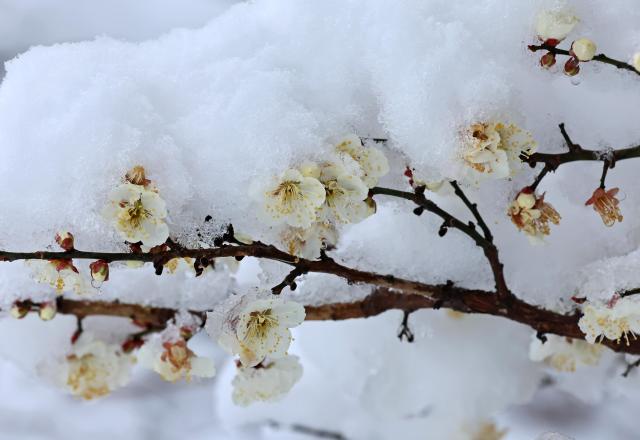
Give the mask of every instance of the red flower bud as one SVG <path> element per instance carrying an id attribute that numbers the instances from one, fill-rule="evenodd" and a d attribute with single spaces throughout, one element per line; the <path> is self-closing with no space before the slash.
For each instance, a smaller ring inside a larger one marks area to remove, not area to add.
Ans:
<path id="1" fill-rule="evenodd" d="M 89 265 L 91 272 L 91 276 L 93 280 L 97 282 L 101 282 L 108 281 L 109 277 L 109 265 L 107 261 L 102 260 L 98 260 L 93 262 Z"/>
<path id="2" fill-rule="evenodd" d="M 121 347 L 123 352 L 125 353 L 129 353 L 136 349 L 140 348 L 143 344 L 144 346 L 144 342 L 142 339 L 138 338 L 130 338 L 132 339 L 128 339 L 122 343 Z"/>
<path id="3" fill-rule="evenodd" d="M 555 54 L 548 52 L 541 57 L 540 62 L 540 63 L 542 67 L 547 69 L 552 67 L 556 62 Z"/>
<path id="4" fill-rule="evenodd" d="M 11 316 L 17 319 L 21 319 L 25 317 L 29 312 L 31 308 L 29 302 L 25 301 L 16 301 L 12 306 L 10 310 Z"/>
<path id="5" fill-rule="evenodd" d="M 74 236 L 70 233 L 66 231 L 63 231 L 56 233 L 55 240 L 58 245 L 65 251 L 70 251 L 74 249 Z"/>
<path id="6" fill-rule="evenodd" d="M 578 59 L 574 57 L 570 57 L 567 61 L 564 66 L 564 73 L 569 76 L 574 76 L 578 74 L 580 70 L 579 63 Z"/>

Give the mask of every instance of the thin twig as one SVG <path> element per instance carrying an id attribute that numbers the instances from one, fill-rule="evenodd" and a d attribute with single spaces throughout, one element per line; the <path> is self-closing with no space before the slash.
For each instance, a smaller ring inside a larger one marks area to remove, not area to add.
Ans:
<path id="1" fill-rule="evenodd" d="M 486 223 L 479 212 L 478 208 L 476 203 L 472 203 L 467 197 L 464 193 L 461 188 L 456 181 L 451 181 L 450 183 L 453 188 L 455 193 L 463 202 L 469 210 L 473 215 L 476 221 L 482 230 L 485 238 L 488 242 L 493 243 L 493 237 L 491 232 Z"/>
<path id="2" fill-rule="evenodd" d="M 640 73 L 633 66 L 625 62 L 611 58 L 603 54 L 598 54 L 593 57 L 592 61 L 600 62 L 614 66 L 619 69 L 630 71 L 640 76 Z M 568 50 L 560 49 L 556 47 L 546 44 L 541 44 L 539 45 L 529 45 L 528 49 L 534 52 L 541 50 L 547 51 L 557 55 L 572 56 Z"/>
<path id="3" fill-rule="evenodd" d="M 411 310 L 403 310 L 403 318 L 400 327 L 398 331 L 398 338 L 402 341 L 404 337 L 408 343 L 412 343 L 414 340 L 414 335 L 410 328 L 408 323 L 409 317 L 413 311 Z"/>
<path id="4" fill-rule="evenodd" d="M 622 373 L 622 377 L 628 377 L 628 376 L 632 370 L 640 366 L 640 358 L 632 363 L 628 363 L 626 368 L 624 372 Z"/>
<path id="5" fill-rule="evenodd" d="M 610 163 L 608 160 L 604 160 L 603 163 L 603 169 L 600 181 L 600 187 L 601 189 L 605 189 L 605 182 L 608 170 L 610 167 Z"/>
<path id="6" fill-rule="evenodd" d="M 607 163 L 606 168 L 612 168 L 618 161 L 636 158 L 640 157 L 640 145 L 632 147 L 616 149 L 607 148 L 598 150 L 586 149 L 575 143 L 571 138 L 565 128 L 564 122 L 559 125 L 561 133 L 568 147 L 569 151 L 562 153 L 536 153 L 529 155 L 521 154 L 520 159 L 524 162 L 529 164 L 533 169 L 538 163 L 543 163 L 544 167 L 536 178 L 531 188 L 535 189 L 549 171 L 554 171 L 559 167 L 565 164 L 578 161 L 597 161 Z M 602 185 L 607 172 L 603 170 L 603 178 L 600 180 Z"/>

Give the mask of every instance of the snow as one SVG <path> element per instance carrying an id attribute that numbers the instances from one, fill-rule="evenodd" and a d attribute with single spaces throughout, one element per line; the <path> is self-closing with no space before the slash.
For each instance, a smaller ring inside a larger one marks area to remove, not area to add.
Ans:
<path id="1" fill-rule="evenodd" d="M 258 240 L 273 241 L 279 232 L 260 220 L 249 189 L 262 186 L 286 169 L 328 157 L 336 140 L 349 133 L 390 140 L 377 145 L 389 159 L 391 171 L 379 184 L 409 191 L 403 168 L 410 164 L 425 180 L 464 179 L 466 170 L 459 159 L 459 133 L 473 123 L 486 120 L 510 121 L 531 132 L 543 152 L 565 151 L 557 123 L 564 122 L 574 141 L 592 149 L 637 145 L 638 77 L 608 66 L 588 62 L 572 80 L 561 74 L 561 65 L 545 72 L 525 46 L 535 42 L 534 21 L 537 11 L 563 2 L 372 0 L 305 2 L 282 0 L 233 3 L 229 0 L 169 2 L 43 2 L 6 0 L 0 4 L 0 58 L 10 58 L 0 88 L 0 248 L 10 250 L 52 249 L 56 230 L 72 231 L 77 249 L 126 250 L 102 213 L 109 194 L 132 166 L 142 164 L 168 206 L 171 236 L 189 245 L 207 243 L 229 223 Z M 400 314 L 394 311 L 375 319 L 337 323 L 306 323 L 298 330 L 292 352 L 300 356 L 306 375 L 283 402 L 241 410 L 229 405 L 232 361 L 217 354 L 218 363 L 227 365 L 215 383 L 215 405 L 209 383 L 170 390 L 148 378 L 106 400 L 110 417 L 95 418 L 96 428 L 111 426 L 110 416 L 121 422 L 121 435 L 140 436 L 147 431 L 170 439 L 182 419 L 177 414 L 157 428 L 142 414 L 129 414 L 138 397 L 153 416 L 172 413 L 155 395 L 166 392 L 170 402 L 187 402 L 202 424 L 182 427 L 193 435 L 212 438 L 243 430 L 283 439 L 279 431 L 254 425 L 270 419 L 335 429 L 352 438 L 410 438 L 427 433 L 438 438 L 465 438 L 462 430 L 532 398 L 547 370 L 526 358 L 530 331 L 518 325 L 488 317 L 453 318 L 443 312 L 417 312 L 410 318 L 417 337 L 414 344 L 401 343 L 394 337 Z M 632 188 L 638 176 L 630 160 L 609 171 L 607 188 L 619 187 L 624 222 L 607 229 L 586 202 L 598 184 L 602 164 L 568 164 L 545 178 L 539 189 L 563 217 L 542 246 L 532 247 L 506 216 L 506 207 L 521 188 L 531 183 L 535 172 L 526 168 L 512 179 L 463 184 L 494 232 L 510 287 L 520 298 L 560 310 L 573 309 L 572 295 L 607 301 L 616 291 L 637 287 L 640 200 Z M 340 227 L 338 247 L 330 256 L 347 265 L 429 283 L 452 281 L 457 285 L 491 291 L 494 282 L 480 248 L 456 230 L 437 236 L 441 221 L 428 213 L 415 217 L 409 203 L 377 195 L 378 213 L 359 223 Z M 276 285 L 290 269 L 280 264 L 246 258 L 237 271 L 223 264 L 197 278 L 189 270 L 157 277 L 149 264 L 139 269 L 112 264 L 109 281 L 84 293 L 83 298 L 202 310 L 219 308 L 230 296 Z M 563 46 L 582 35 L 595 40 L 599 50 L 626 61 L 638 48 L 640 10 L 633 0 L 570 2 L 581 22 Z M 32 316 L 22 321 L 0 320 L 0 355 L 31 374 L 40 361 L 67 349 L 76 322 L 68 316 L 44 324 Z M 621 358 L 610 353 L 599 366 L 569 375 L 555 375 L 556 388 L 594 406 L 599 402 L 633 402 L 637 378 L 620 379 Z M 371 291 L 368 286 L 352 286 L 331 275 L 307 274 L 286 297 L 311 305 L 361 299 Z M 17 299 L 51 300 L 54 292 L 33 281 L 29 268 L 18 262 L 0 264 L 0 305 L 5 308 Z M 88 415 L 90 410 L 48 392 L 39 407 L 20 399 L 1 403 L 9 413 L 52 411 Z M 117 342 L 133 330 L 121 320 L 91 319 L 85 324 L 102 337 Z M 467 222 L 471 217 L 456 197 L 427 194 L 441 206 Z M 8 426 L 7 433 L 37 436 L 66 431 L 60 426 Z M 35 402 L 42 385 L 23 385 Z M 566 435 L 590 437 L 569 424 Z M 228 432 L 212 424 L 215 411 Z M 87 261 L 76 263 L 82 275 L 88 275 Z M 546 427 L 539 426 L 527 438 L 538 436 Z M 6 393 L 21 394 L 5 382 Z M 620 426 L 617 439 L 630 433 Z"/>

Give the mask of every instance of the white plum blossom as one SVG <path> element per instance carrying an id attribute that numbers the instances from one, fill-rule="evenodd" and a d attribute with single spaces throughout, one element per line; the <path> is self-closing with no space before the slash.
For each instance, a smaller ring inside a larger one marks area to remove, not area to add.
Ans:
<path id="1" fill-rule="evenodd" d="M 124 183 L 115 188 L 109 197 L 109 202 L 104 212 L 105 217 L 116 229 L 122 238 L 131 243 L 141 242 L 147 246 L 153 247 L 165 243 L 169 235 L 169 228 L 165 221 L 167 214 L 166 204 L 157 192 L 148 189 L 143 186 L 130 183 Z"/>
<path id="2" fill-rule="evenodd" d="M 325 202 L 325 190 L 323 186 L 316 178 L 304 176 L 300 171 L 293 169 L 288 169 L 277 179 L 271 185 L 263 194 L 264 212 L 272 219 L 279 223 L 285 223 L 294 227 L 308 228 L 316 219 L 316 211 Z"/>
<path id="3" fill-rule="evenodd" d="M 499 179 L 510 177 L 522 165 L 519 157 L 520 153 L 530 154 L 535 150 L 536 144 L 531 134 L 512 124 L 507 125 L 501 122 L 491 122 L 489 123 L 475 123 L 462 133 L 462 139 L 463 149 L 462 153 L 463 159 L 469 168 L 475 172 L 474 177 L 488 177 Z"/>
<path id="4" fill-rule="evenodd" d="M 605 338 L 619 343 L 623 337 L 629 346 L 629 334 L 636 340 L 636 335 L 640 333 L 640 304 L 631 297 L 624 297 L 622 298 L 615 298 L 607 304 L 588 301 L 582 305 L 582 312 L 583 314 L 578 323 L 581 330 L 585 335 L 585 339 L 590 343 L 595 343 L 598 339 L 602 340 Z"/>
<path id="5" fill-rule="evenodd" d="M 307 259 L 315 259 L 319 258 L 321 254 L 321 250 L 326 250 L 332 247 L 337 243 L 338 237 L 338 233 L 335 227 L 330 222 L 316 222 L 307 229 L 297 228 L 288 228 L 283 231 L 281 235 L 281 239 L 285 246 L 288 253 Z"/>
<path id="6" fill-rule="evenodd" d="M 379 149 L 372 147 L 366 147 L 362 145 L 362 141 L 358 136 L 351 134 L 343 138 L 336 144 L 335 148 L 339 155 L 347 156 L 358 164 L 362 172 L 361 179 L 368 188 L 374 187 L 377 183 L 379 178 L 385 175 L 389 172 L 389 164 L 386 157 Z"/>
<path id="7" fill-rule="evenodd" d="M 371 205 L 367 203 L 368 188 L 360 178 L 352 174 L 348 173 L 345 167 L 338 163 L 328 163 L 320 168 L 320 173 L 319 180 L 324 185 L 326 193 L 326 197 L 321 216 L 326 220 L 333 219 L 341 223 L 355 223 L 360 221 L 373 213 Z"/>
<path id="8" fill-rule="evenodd" d="M 292 339 L 290 328 L 297 326 L 303 322 L 305 317 L 304 307 L 297 302 L 284 300 L 275 296 L 265 299 L 260 298 L 240 303 L 227 317 L 226 327 L 218 339 L 219 344 L 225 349 L 234 355 L 238 355 L 243 366 L 248 367 L 256 366 L 266 358 L 275 359 L 280 358 L 286 355 Z"/>
<path id="9" fill-rule="evenodd" d="M 151 336 L 138 351 L 137 358 L 141 366 L 156 371 L 165 381 L 174 382 L 184 378 L 187 382 L 193 377 L 209 378 L 215 376 L 215 365 L 211 359 L 197 356 L 187 345 L 187 341 L 181 337 L 178 329 L 171 325 L 161 334 Z"/>
<path id="10" fill-rule="evenodd" d="M 54 288 L 57 294 L 61 295 L 65 292 L 83 293 L 86 289 L 86 284 L 71 260 L 29 260 L 25 263 L 32 269 L 34 278 L 38 283 L 47 284 Z"/>
<path id="11" fill-rule="evenodd" d="M 265 361 L 254 367 L 250 367 L 238 366 L 237 373 L 232 382 L 233 388 L 232 398 L 234 403 L 241 406 L 247 406 L 256 401 L 263 401 L 267 402 L 277 400 L 287 394 L 298 381 L 302 377 L 303 369 L 297 357 L 291 355 L 276 359 Z"/>
<path id="12" fill-rule="evenodd" d="M 73 395 L 88 400 L 105 396 L 116 389 L 125 386 L 129 381 L 133 359 L 128 355 L 123 353 L 119 345 L 108 344 L 100 340 L 94 339 L 92 334 L 86 332 L 81 335 L 63 361 L 58 362 L 57 365 L 42 365 L 41 369 L 44 375 L 52 376 L 57 383 L 65 388 Z"/>
<path id="13" fill-rule="evenodd" d="M 555 40 L 559 42 L 566 38 L 568 34 L 572 31 L 579 21 L 578 17 L 566 10 L 543 10 L 538 14 L 536 22 L 536 33 L 540 39 L 544 41 L 551 40 Z"/>
<path id="14" fill-rule="evenodd" d="M 589 366 L 597 365 L 602 355 L 605 346 L 598 344 L 591 344 L 582 340 L 564 337 L 548 334 L 544 343 L 534 336 L 530 346 L 529 355 L 531 360 L 539 362 L 544 362 L 555 369 L 561 372 L 572 372 L 576 371 L 577 367 L 582 365 Z"/>

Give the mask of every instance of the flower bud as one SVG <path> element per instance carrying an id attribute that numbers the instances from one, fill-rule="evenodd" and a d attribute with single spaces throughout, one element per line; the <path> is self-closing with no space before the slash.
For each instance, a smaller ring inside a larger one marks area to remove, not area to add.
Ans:
<path id="1" fill-rule="evenodd" d="M 16 319 L 21 319 L 25 317 L 29 313 L 30 309 L 30 304 L 24 301 L 16 301 L 12 306 L 10 311 L 11 316 Z"/>
<path id="2" fill-rule="evenodd" d="M 186 341 L 190 339 L 193 335 L 193 329 L 188 327 L 181 327 L 180 330 L 180 337 Z"/>
<path id="3" fill-rule="evenodd" d="M 105 281 L 108 281 L 109 277 L 109 265 L 106 261 L 102 260 L 98 260 L 93 262 L 89 265 L 91 272 L 91 276 L 94 281 L 101 283 Z"/>
<path id="4" fill-rule="evenodd" d="M 634 54 L 632 58 L 632 64 L 634 68 L 637 72 L 640 72 L 640 52 L 638 52 Z"/>
<path id="5" fill-rule="evenodd" d="M 574 76 L 578 74 L 580 70 L 579 63 L 578 59 L 574 57 L 570 57 L 567 61 L 564 66 L 564 73 L 569 76 Z"/>
<path id="6" fill-rule="evenodd" d="M 61 231 L 56 234 L 55 239 L 56 243 L 65 251 L 70 251 L 74 249 L 74 236 L 70 233 L 66 231 Z"/>
<path id="7" fill-rule="evenodd" d="M 254 242 L 252 238 L 249 235 L 238 232 L 234 234 L 234 238 L 239 242 L 246 245 L 250 245 Z"/>
<path id="8" fill-rule="evenodd" d="M 592 60 L 595 55 L 596 49 L 596 45 L 592 40 L 585 38 L 580 38 L 572 43 L 571 49 L 571 53 L 580 61 L 585 62 Z"/>
<path id="9" fill-rule="evenodd" d="M 540 63 L 543 68 L 547 68 L 547 69 L 551 67 L 556 64 L 556 58 L 554 53 L 548 52 L 541 57 L 540 62 Z"/>
<path id="10" fill-rule="evenodd" d="M 132 184 L 144 186 L 151 182 L 146 178 L 146 175 L 144 167 L 137 165 L 127 172 L 125 176 L 126 180 Z"/>
<path id="11" fill-rule="evenodd" d="M 536 202 L 536 198 L 534 193 L 530 192 L 522 191 L 517 195 L 516 201 L 519 207 L 526 209 L 530 209 L 534 207 Z"/>
<path id="12" fill-rule="evenodd" d="M 126 353 L 130 353 L 134 350 L 138 349 L 144 345 L 144 341 L 140 338 L 130 338 L 123 342 L 121 346 L 123 352 Z"/>
<path id="13" fill-rule="evenodd" d="M 39 313 L 39 317 L 44 321 L 49 321 L 53 319 L 56 315 L 57 311 L 57 307 L 55 302 L 47 302 L 40 305 Z"/>

